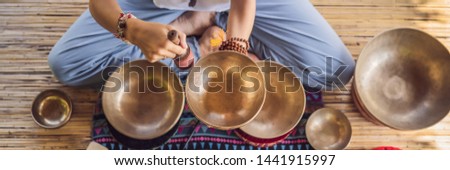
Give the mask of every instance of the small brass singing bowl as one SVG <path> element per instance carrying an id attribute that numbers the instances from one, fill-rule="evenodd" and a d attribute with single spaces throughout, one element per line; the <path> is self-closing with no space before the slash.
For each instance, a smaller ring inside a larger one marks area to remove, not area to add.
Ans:
<path id="1" fill-rule="evenodd" d="M 372 117 L 388 127 L 399 130 L 417 130 L 429 127 L 437 123 L 447 116 L 450 110 L 450 53 L 442 43 L 432 36 L 419 30 L 407 28 L 400 28 L 386 31 L 378 35 L 365 46 L 358 58 L 355 71 L 355 88 L 361 104 L 366 107 L 368 113 Z"/>
<path id="2" fill-rule="evenodd" d="M 106 118 L 113 128 L 122 134 L 131 138 L 141 140 L 147 140 L 159 137 L 170 131 L 177 123 L 182 113 L 184 107 L 185 99 L 181 82 L 177 75 L 167 66 L 159 62 L 151 63 L 146 60 L 137 60 L 125 64 L 112 73 L 106 82 L 102 92 L 102 105 Z"/>
<path id="3" fill-rule="evenodd" d="M 257 63 L 264 75 L 266 90 L 266 99 L 262 108 L 255 119 L 241 128 L 240 129 L 247 134 L 257 138 L 268 139 L 276 138 L 284 135 L 291 131 L 300 121 L 304 112 L 306 104 L 305 92 L 300 81 L 293 72 L 292 72 L 286 67 L 278 63 L 271 61 L 258 61 Z"/>
<path id="4" fill-rule="evenodd" d="M 338 150 L 345 149 L 351 140 L 352 130 L 350 122 L 346 116 L 341 112 L 337 110 L 328 108 L 323 108 L 314 112 L 309 118 L 306 124 L 306 135 L 309 142 L 314 149 L 321 150 Z"/>
<path id="5" fill-rule="evenodd" d="M 31 112 L 33 119 L 38 125 L 44 128 L 57 128 L 61 127 L 66 124 L 69 120 L 71 116 L 72 110 L 72 102 L 69 96 L 65 93 L 59 90 L 47 90 L 40 93 L 34 100 L 32 105 Z"/>
<path id="6" fill-rule="evenodd" d="M 265 89 L 264 78 L 262 73 L 257 64 L 248 57 L 239 53 L 228 51 L 221 51 L 212 53 L 202 58 L 195 64 L 187 78 L 186 89 L 186 94 L 188 103 L 195 116 L 201 121 L 207 125 L 218 129 L 225 130 L 240 128 L 255 118 L 262 107 L 266 96 Z"/>

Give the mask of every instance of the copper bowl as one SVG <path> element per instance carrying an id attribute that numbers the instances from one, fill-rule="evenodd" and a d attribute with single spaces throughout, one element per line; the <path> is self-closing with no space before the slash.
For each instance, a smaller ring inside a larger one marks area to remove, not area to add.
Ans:
<path id="1" fill-rule="evenodd" d="M 154 150 L 167 143 L 176 133 L 178 129 L 179 125 L 179 122 L 166 133 L 156 138 L 145 140 L 143 140 L 131 138 L 118 132 L 114 127 L 112 127 L 110 123 L 108 123 L 108 127 L 112 135 L 118 142 L 131 149 L 148 150 Z"/>
<path id="2" fill-rule="evenodd" d="M 246 56 L 239 53 L 228 51 L 221 51 L 212 53 L 202 58 L 195 64 L 187 78 L 186 94 L 188 103 L 195 116 L 202 122 L 208 126 L 223 130 L 235 129 L 243 126 L 255 118 L 263 105 L 265 98 L 264 76 L 256 63 Z"/>
<path id="3" fill-rule="evenodd" d="M 45 90 L 38 95 L 34 100 L 32 105 L 31 112 L 34 121 L 40 126 L 46 128 L 58 128 L 66 124 L 70 119 L 72 111 L 72 102 L 70 98 L 67 94 L 62 91 L 58 90 Z"/>
<path id="4" fill-rule="evenodd" d="M 185 99 L 181 82 L 175 73 L 171 71 L 169 67 L 159 62 L 151 63 L 146 60 L 137 60 L 125 64 L 114 72 L 108 79 L 103 88 L 102 106 L 106 117 L 111 126 L 116 130 L 122 134 L 134 139 L 145 140 L 153 139 L 162 136 L 171 130 L 177 123 L 184 107 Z"/>
<path id="5" fill-rule="evenodd" d="M 360 102 L 366 108 L 368 113 L 376 120 L 389 127 L 400 130 L 416 130 L 429 127 L 441 121 L 450 112 L 450 53 L 440 42 L 428 34 L 418 30 L 406 28 L 401 28 L 397 29 L 389 30 L 378 35 L 366 45 L 358 59 L 355 72 L 355 88 Z"/>
<path id="6" fill-rule="evenodd" d="M 268 139 L 276 138 L 284 135 L 291 131 L 298 124 L 302 117 L 305 109 L 306 103 L 305 92 L 300 81 L 293 72 L 292 72 L 286 67 L 278 63 L 267 60 L 268 61 L 258 61 L 257 63 L 264 75 L 266 91 L 266 99 L 262 108 L 255 119 L 241 128 L 240 129 L 247 134 L 257 138 Z"/>
<path id="7" fill-rule="evenodd" d="M 337 110 L 329 108 L 323 108 L 314 112 L 309 118 L 306 124 L 305 130 L 307 138 L 309 142 L 314 149 L 323 150 L 337 150 L 344 149 L 349 143 L 351 139 L 352 131 L 350 122 L 346 116 L 341 112 Z"/>

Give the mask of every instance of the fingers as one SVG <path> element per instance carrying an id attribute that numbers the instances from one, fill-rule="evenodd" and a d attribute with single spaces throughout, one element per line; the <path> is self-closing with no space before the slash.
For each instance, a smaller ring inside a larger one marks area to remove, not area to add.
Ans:
<path id="1" fill-rule="evenodd" d="M 179 34 L 180 42 L 180 46 L 184 49 L 186 49 L 187 48 L 186 35 L 187 34 L 181 33 Z"/>
<path id="2" fill-rule="evenodd" d="M 169 51 L 178 55 L 181 55 L 185 53 L 186 51 L 187 50 L 178 45 L 173 44 L 175 43 L 169 42 L 167 43 L 166 44 L 166 49 Z"/>
<path id="3" fill-rule="evenodd" d="M 149 62 L 153 63 L 166 58 L 165 56 L 156 52 L 154 52 L 143 50 L 143 52 L 146 58 Z M 161 53 L 163 53 L 162 50 Z"/>
<path id="4" fill-rule="evenodd" d="M 147 55 L 149 56 L 146 55 L 148 61 L 152 63 L 156 62 L 165 58 L 164 56 L 154 54 L 152 55 Z"/>
<path id="5" fill-rule="evenodd" d="M 164 49 L 160 49 L 157 54 L 158 55 L 163 56 L 167 58 L 175 58 L 176 56 L 176 54 L 168 50 Z"/>
<path id="6" fill-rule="evenodd" d="M 151 42 L 145 41 L 142 44 L 138 45 L 147 58 L 150 62 L 155 62 L 167 58 L 174 58 L 178 55 L 182 55 L 186 53 L 188 46 L 186 42 L 186 34 L 180 31 L 169 25 L 163 25 L 161 24 L 159 28 L 158 36 Z"/>
<path id="7" fill-rule="evenodd" d="M 147 51 L 143 52 L 146 57 L 149 61 L 153 63 L 154 62 L 164 59 L 169 58 L 174 58 L 178 55 L 177 54 L 166 48 L 159 48 L 159 49 L 151 51 Z M 176 48 L 176 47 L 180 48 L 181 52 L 183 49 L 179 46 L 177 46 L 172 43 L 169 44 L 171 44 L 169 48 Z"/>
<path id="8" fill-rule="evenodd" d="M 145 55 L 148 60 L 149 61 L 153 63 L 154 62 L 156 62 L 163 59 L 170 58 L 175 58 L 176 56 L 176 54 L 167 50 L 163 49 L 160 49 L 159 51 L 155 53 L 151 53 L 151 54 L 149 53 L 145 54 Z"/>

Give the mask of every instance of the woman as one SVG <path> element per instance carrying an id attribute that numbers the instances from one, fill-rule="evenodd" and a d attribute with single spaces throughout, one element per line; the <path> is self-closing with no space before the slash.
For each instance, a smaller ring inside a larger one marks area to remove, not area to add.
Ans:
<path id="1" fill-rule="evenodd" d="M 205 41 L 199 41 L 196 36 L 202 35 L 203 40 L 210 36 L 213 29 L 218 29 L 214 25 L 226 30 L 227 38 L 234 38 L 248 39 L 249 45 L 248 51 L 263 59 L 271 59 L 290 67 L 306 86 L 322 89 L 326 87 L 342 86 L 348 82 L 353 74 L 354 62 L 350 54 L 340 39 L 324 19 L 308 0 L 286 0 L 280 1 L 264 0 L 154 0 L 91 0 L 90 5 L 90 10 L 82 14 L 50 52 L 49 59 L 49 64 L 55 75 L 62 83 L 73 86 L 90 85 L 102 83 L 102 71 L 109 68 L 117 67 L 131 60 L 146 58 L 151 62 L 160 61 L 170 66 L 184 79 L 188 71 L 176 68 L 172 59 L 177 55 L 183 54 L 189 45 L 196 60 L 207 51 L 209 44 Z M 167 38 L 167 33 L 171 30 L 177 30 L 181 42 L 178 46 Z M 119 22 L 126 23 L 126 28 L 118 29 Z M 235 41 L 242 46 L 246 46 L 245 41 Z M 129 41 L 132 45 L 125 44 L 120 40 Z M 123 12 L 121 17 L 121 11 L 129 11 L 131 15 Z M 114 34 L 121 39 L 115 38 Z"/>

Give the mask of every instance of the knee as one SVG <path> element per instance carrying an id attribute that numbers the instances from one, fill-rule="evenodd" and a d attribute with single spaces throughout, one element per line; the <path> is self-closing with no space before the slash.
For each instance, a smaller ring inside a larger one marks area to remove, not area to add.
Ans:
<path id="1" fill-rule="evenodd" d="M 325 90 L 330 90 L 338 88 L 341 89 L 350 81 L 353 76 L 355 67 L 355 63 L 350 54 L 349 54 L 345 48 L 345 52 L 340 54 L 341 55 L 325 57 L 325 63 L 321 62 L 321 64 L 311 66 L 307 67 L 304 71 L 304 78 L 309 86 L 315 88 Z"/>
<path id="2" fill-rule="evenodd" d="M 324 68 L 325 76 L 324 86 L 328 89 L 341 88 L 345 86 L 351 79 L 353 77 L 355 65 L 355 61 L 353 60 L 352 56 L 349 51 L 343 43 L 340 41 L 332 45 L 331 44 L 330 53 L 328 53 L 332 55 L 327 56 L 325 60 L 326 64 L 324 66 L 327 68 Z"/>
<path id="3" fill-rule="evenodd" d="M 69 62 L 67 57 L 68 57 L 64 49 L 62 49 L 58 44 L 54 46 L 54 47 L 50 52 L 48 58 L 48 63 L 51 70 L 54 76 L 63 84 L 71 86 L 79 86 L 82 85 L 78 82 L 76 80 L 71 72 L 75 69 Z"/>
<path id="4" fill-rule="evenodd" d="M 343 87 L 350 82 L 354 74 L 355 65 L 355 61 L 353 60 L 351 55 L 345 57 L 349 59 L 347 60 L 340 60 L 333 63 L 333 67 L 334 72 L 327 72 L 331 77 L 331 81 L 327 81 L 326 87 L 332 87 L 336 85 L 339 88 Z"/>

